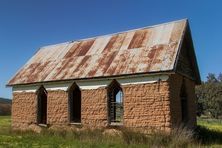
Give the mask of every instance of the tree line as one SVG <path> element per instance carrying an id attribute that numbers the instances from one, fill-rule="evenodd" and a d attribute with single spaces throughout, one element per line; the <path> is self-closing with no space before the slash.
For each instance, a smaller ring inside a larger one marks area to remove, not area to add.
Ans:
<path id="1" fill-rule="evenodd" d="M 219 119 L 217 118 L 222 118 L 222 73 L 220 73 L 217 77 L 215 74 L 211 73 L 209 73 L 207 77 L 206 81 L 202 82 L 202 84 L 196 87 L 196 93 L 198 105 L 197 110 L 197 115 L 199 116 L 204 115 L 209 117 Z"/>

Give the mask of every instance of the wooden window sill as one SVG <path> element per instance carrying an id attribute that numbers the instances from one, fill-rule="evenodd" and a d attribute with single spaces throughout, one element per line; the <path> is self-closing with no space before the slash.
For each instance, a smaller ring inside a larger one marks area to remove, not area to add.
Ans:
<path id="1" fill-rule="evenodd" d="M 72 125 L 83 125 L 81 123 L 75 122 L 72 122 L 68 124 Z"/>
<path id="2" fill-rule="evenodd" d="M 111 121 L 110 126 L 123 126 L 123 123 L 113 122 L 112 123 Z"/>
<path id="3" fill-rule="evenodd" d="M 48 127 L 48 125 L 46 124 L 38 124 L 38 126 L 43 127 Z"/>

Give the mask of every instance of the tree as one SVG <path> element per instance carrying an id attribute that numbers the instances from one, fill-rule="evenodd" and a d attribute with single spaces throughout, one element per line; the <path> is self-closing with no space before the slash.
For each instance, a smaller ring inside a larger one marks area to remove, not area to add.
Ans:
<path id="1" fill-rule="evenodd" d="M 219 118 L 222 114 L 222 76 L 221 74 L 216 78 L 215 74 L 210 73 L 207 77 L 207 81 L 202 83 L 201 85 L 196 87 L 196 94 L 198 101 L 198 114 L 202 114 L 209 115 L 214 118 Z"/>
<path id="2" fill-rule="evenodd" d="M 217 78 L 219 82 L 222 82 L 222 73 L 219 73 L 218 78 Z"/>
<path id="3" fill-rule="evenodd" d="M 214 83 L 218 82 L 217 78 L 216 78 L 215 74 L 211 73 L 209 73 L 207 77 L 207 83 Z"/>

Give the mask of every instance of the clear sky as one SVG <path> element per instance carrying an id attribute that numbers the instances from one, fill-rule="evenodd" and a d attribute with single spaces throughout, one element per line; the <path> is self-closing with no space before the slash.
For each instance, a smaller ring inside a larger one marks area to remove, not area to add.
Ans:
<path id="1" fill-rule="evenodd" d="M 37 51 L 39 47 L 51 44 L 59 43 L 83 38 L 112 33 L 156 24 L 185 18 L 189 18 L 195 48 L 202 80 L 209 72 L 217 74 L 222 71 L 222 44 L 222 0 L 167 0 L 110 0 L 80 0 L 82 1 L 54 0 L 1 0 L 0 3 L 0 97 L 4 97 L 11 98 L 11 88 L 5 88 L 6 83 L 31 56 Z"/>

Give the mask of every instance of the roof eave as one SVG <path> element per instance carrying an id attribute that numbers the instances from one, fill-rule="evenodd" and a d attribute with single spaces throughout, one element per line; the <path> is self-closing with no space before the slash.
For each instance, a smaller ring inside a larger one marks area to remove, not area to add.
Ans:
<path id="1" fill-rule="evenodd" d="M 182 46 L 186 33 L 188 34 L 188 37 L 191 48 L 190 50 L 192 50 L 193 54 L 194 65 L 195 69 L 194 68 L 195 72 L 195 81 L 196 85 L 200 85 L 201 83 L 201 79 L 199 70 L 198 65 L 196 58 L 196 54 L 195 54 L 193 42 L 191 34 L 191 31 L 188 20 L 186 18 L 186 24 L 184 28 L 183 32 L 179 45 L 178 50 L 178 54 L 177 52 L 175 63 L 173 69 L 174 72 L 177 73 L 177 67 L 179 59 L 179 57 L 181 50 Z"/>
<path id="2" fill-rule="evenodd" d="M 102 76 L 98 77 L 84 78 L 69 79 L 63 80 L 47 81 L 36 82 L 28 83 L 11 84 L 7 84 L 6 87 L 11 87 L 23 85 L 31 85 L 38 84 L 40 85 L 44 83 L 60 82 L 74 81 L 81 80 L 99 79 L 104 78 L 110 79 L 115 78 L 119 77 L 117 78 L 126 77 L 124 76 L 132 77 L 144 75 L 148 76 L 159 75 L 169 75 L 174 74 L 176 73 L 172 70 L 165 70 L 167 71 L 163 71 L 153 72 L 145 73 L 129 74 L 116 75 L 112 76 Z"/>

